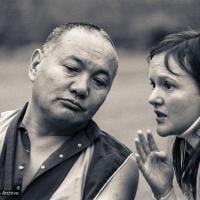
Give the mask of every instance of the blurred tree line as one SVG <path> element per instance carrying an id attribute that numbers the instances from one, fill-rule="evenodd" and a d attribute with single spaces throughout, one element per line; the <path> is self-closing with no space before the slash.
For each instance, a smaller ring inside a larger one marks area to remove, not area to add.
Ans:
<path id="1" fill-rule="evenodd" d="M 61 24 L 73 21 L 83 21 L 98 24 L 108 31 L 118 47 L 136 49 L 143 49 L 149 47 L 156 41 L 161 39 L 165 34 L 190 28 L 198 28 L 200 16 L 200 0 L 114 0 L 33 0 L 0 0 L 0 45 L 10 48 L 37 42 L 42 42 L 53 28 Z"/>

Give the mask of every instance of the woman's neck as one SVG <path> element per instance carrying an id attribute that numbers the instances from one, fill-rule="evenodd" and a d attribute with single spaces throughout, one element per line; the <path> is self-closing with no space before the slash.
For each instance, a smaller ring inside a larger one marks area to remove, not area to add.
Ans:
<path id="1" fill-rule="evenodd" d="M 177 137 L 183 138 L 195 149 L 197 146 L 200 140 L 200 116 L 187 130 Z"/>

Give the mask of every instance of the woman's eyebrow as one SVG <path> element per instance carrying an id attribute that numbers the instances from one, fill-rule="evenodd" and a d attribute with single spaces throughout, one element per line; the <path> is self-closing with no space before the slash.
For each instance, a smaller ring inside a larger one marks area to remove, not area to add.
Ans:
<path id="1" fill-rule="evenodd" d="M 172 77 L 167 76 L 163 75 L 162 75 L 158 77 L 158 80 L 164 80 L 169 81 L 174 83 L 178 83 L 176 82 L 181 80 L 176 80 Z"/>

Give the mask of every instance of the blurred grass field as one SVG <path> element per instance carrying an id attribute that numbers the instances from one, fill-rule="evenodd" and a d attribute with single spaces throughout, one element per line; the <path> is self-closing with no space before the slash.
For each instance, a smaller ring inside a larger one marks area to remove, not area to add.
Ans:
<path id="1" fill-rule="evenodd" d="M 120 65 L 117 76 L 114 82 L 113 86 L 107 99 L 102 108 L 98 112 L 95 119 L 103 130 L 111 134 L 134 151 L 133 141 L 138 129 L 145 131 L 146 129 L 150 129 L 155 132 L 155 123 L 153 119 L 153 115 L 152 110 L 147 101 L 150 90 L 148 78 L 148 65 L 146 61 L 146 54 L 142 53 L 128 52 L 121 50 L 119 52 Z M 31 94 L 31 84 L 28 79 L 28 74 L 29 60 L 33 50 L 34 50 L 35 46 L 31 46 L 9 52 L 2 49 L 0 51 L 0 112 L 17 108 L 22 106 L 28 99 Z M 140 181 L 136 199 L 139 200 L 148 200 L 152 198 L 149 188 L 142 177 L 140 175 Z M 168 140 L 155 136 L 159 146 L 161 149 L 165 149 L 167 141 Z M 181 195 L 179 199 L 184 199 Z"/>

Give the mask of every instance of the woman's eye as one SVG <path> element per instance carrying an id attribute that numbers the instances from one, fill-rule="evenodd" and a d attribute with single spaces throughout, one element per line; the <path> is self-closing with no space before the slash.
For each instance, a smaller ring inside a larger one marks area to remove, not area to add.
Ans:
<path id="1" fill-rule="evenodd" d="M 155 83 L 152 81 L 150 81 L 150 85 L 152 88 L 153 90 L 155 87 Z"/>
<path id="2" fill-rule="evenodd" d="M 164 82 L 163 83 L 163 87 L 167 89 L 168 90 L 170 90 L 174 88 L 174 86 L 170 83 L 166 81 Z"/>

